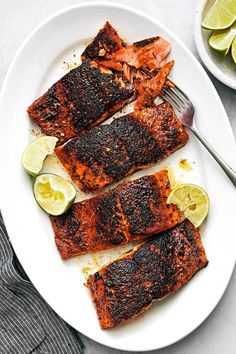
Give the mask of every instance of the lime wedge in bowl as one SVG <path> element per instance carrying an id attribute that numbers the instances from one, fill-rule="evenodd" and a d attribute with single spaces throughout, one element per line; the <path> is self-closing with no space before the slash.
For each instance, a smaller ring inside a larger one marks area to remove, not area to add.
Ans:
<path id="1" fill-rule="evenodd" d="M 200 186 L 192 184 L 180 184 L 175 187 L 169 195 L 167 201 L 168 204 L 172 203 L 178 206 L 183 213 L 185 217 L 189 219 L 195 226 L 195 227 L 199 227 L 202 223 L 207 215 L 209 210 L 209 198 L 207 194 Z"/>
<path id="2" fill-rule="evenodd" d="M 224 29 L 232 25 L 234 22 L 236 18 L 236 1 L 234 0 L 216 0 L 204 18 L 201 24 L 203 28 L 214 30 Z"/>
<path id="3" fill-rule="evenodd" d="M 44 136 L 37 139 L 27 146 L 23 153 L 22 159 L 22 163 L 25 170 L 31 175 L 35 177 L 40 171 L 41 170 L 43 165 L 43 161 L 45 160 L 46 156 L 52 154 L 56 145 L 58 138 L 51 136 Z"/>
<path id="4" fill-rule="evenodd" d="M 76 190 L 72 184 L 68 181 L 62 177 L 54 174 L 44 173 L 46 174 L 41 174 L 36 177 L 34 185 L 34 195 L 36 200 L 43 210 L 52 215 L 60 215 L 64 213 L 72 204 L 76 196 Z"/>
<path id="5" fill-rule="evenodd" d="M 236 35 L 235 37 L 232 44 L 231 50 L 231 54 L 233 59 L 236 65 Z"/>
<path id="6" fill-rule="evenodd" d="M 209 39 L 209 44 L 211 47 L 212 48 L 218 51 L 226 53 L 224 54 L 226 55 L 227 54 L 236 35 L 236 24 L 233 24 L 232 26 L 226 29 L 217 31 L 214 31 L 211 35 Z"/>

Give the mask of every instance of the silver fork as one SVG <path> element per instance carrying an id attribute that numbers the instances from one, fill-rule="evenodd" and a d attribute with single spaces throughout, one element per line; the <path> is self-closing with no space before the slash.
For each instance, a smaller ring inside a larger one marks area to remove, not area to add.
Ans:
<path id="1" fill-rule="evenodd" d="M 162 99 L 169 102 L 177 112 L 177 116 L 183 125 L 190 129 L 201 142 L 214 158 L 218 163 L 232 182 L 236 187 L 236 173 L 223 159 L 208 142 L 198 130 L 193 119 L 195 111 L 193 104 L 187 95 L 180 89 L 175 85 L 174 87 L 166 88 L 164 90 L 164 94 L 162 97 Z"/>

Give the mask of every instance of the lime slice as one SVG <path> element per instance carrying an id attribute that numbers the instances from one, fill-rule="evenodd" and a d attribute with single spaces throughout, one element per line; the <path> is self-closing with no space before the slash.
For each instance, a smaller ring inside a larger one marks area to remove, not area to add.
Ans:
<path id="1" fill-rule="evenodd" d="M 233 59 L 236 65 L 236 37 L 235 37 L 232 44 L 231 50 L 231 54 Z"/>
<path id="2" fill-rule="evenodd" d="M 56 144 L 58 140 L 58 138 L 50 136 L 44 136 L 37 139 L 27 146 L 23 153 L 22 159 L 22 163 L 24 168 L 30 175 L 35 176 L 39 173 L 42 168 L 43 164 L 44 159 L 45 160 L 46 156 L 53 153 Z"/>
<path id="3" fill-rule="evenodd" d="M 226 53 L 224 54 L 226 55 L 227 54 L 234 39 L 236 35 L 236 24 L 234 24 L 234 25 L 226 29 L 213 32 L 209 39 L 209 45 L 214 49 L 218 51 Z"/>
<path id="4" fill-rule="evenodd" d="M 41 174 L 36 177 L 34 185 L 34 192 L 35 198 L 38 203 L 42 208 L 44 210 L 48 213 L 52 215 L 60 215 L 64 213 L 72 204 L 76 196 L 76 190 L 72 184 L 68 181 L 62 177 L 52 174 Z"/>
<path id="5" fill-rule="evenodd" d="M 234 22 L 236 18 L 236 1 L 234 0 L 216 0 L 210 9 L 207 13 L 201 24 L 203 28 L 214 30 L 220 29 L 224 29 L 232 25 Z"/>
<path id="6" fill-rule="evenodd" d="M 189 219 L 196 227 L 200 226 L 207 215 L 209 210 L 209 198 L 207 194 L 200 186 L 192 184 L 182 184 L 175 187 L 169 195 L 167 201 L 168 204 L 172 203 L 178 206 L 183 213 L 185 217 Z"/>

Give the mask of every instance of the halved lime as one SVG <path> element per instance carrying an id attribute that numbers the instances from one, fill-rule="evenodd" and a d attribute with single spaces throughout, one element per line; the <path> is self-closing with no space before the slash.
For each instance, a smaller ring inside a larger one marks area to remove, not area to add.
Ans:
<path id="1" fill-rule="evenodd" d="M 52 215 L 60 215 L 64 213 L 72 204 L 76 196 L 76 190 L 72 184 L 68 181 L 62 177 L 54 174 L 46 174 L 46 173 L 37 176 L 35 180 L 34 187 L 34 192 L 35 198 L 38 203 L 42 208 L 44 210 L 48 213 Z"/>
<path id="2" fill-rule="evenodd" d="M 236 1 L 234 0 L 216 0 L 210 9 L 207 13 L 201 24 L 203 28 L 214 30 L 220 29 L 224 29 L 232 25 L 234 22 L 236 18 Z"/>
<path id="3" fill-rule="evenodd" d="M 226 55 L 227 54 L 234 39 L 236 35 L 236 24 L 233 24 L 232 26 L 226 29 L 213 32 L 209 39 L 209 45 L 214 49 L 218 51 L 226 53 L 224 54 Z"/>
<path id="4" fill-rule="evenodd" d="M 207 194 L 200 186 L 192 184 L 180 184 L 175 187 L 169 195 L 167 201 L 168 204 L 172 203 L 178 206 L 183 213 L 185 217 L 189 219 L 196 227 L 200 226 L 207 215 L 209 210 L 209 198 Z"/>
<path id="5" fill-rule="evenodd" d="M 23 153 L 22 159 L 22 163 L 24 168 L 30 175 L 35 176 L 39 173 L 42 168 L 43 164 L 44 159 L 45 160 L 46 156 L 53 153 L 55 147 L 58 140 L 58 138 L 57 137 L 49 136 L 44 136 L 37 139 L 27 146 Z"/>
<path id="6" fill-rule="evenodd" d="M 236 37 L 235 37 L 232 44 L 231 50 L 231 54 L 233 59 L 236 65 Z"/>

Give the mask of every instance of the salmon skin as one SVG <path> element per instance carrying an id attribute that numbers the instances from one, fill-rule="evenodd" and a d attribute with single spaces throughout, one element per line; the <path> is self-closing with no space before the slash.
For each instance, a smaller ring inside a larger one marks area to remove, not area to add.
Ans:
<path id="1" fill-rule="evenodd" d="M 78 67 L 72 70 L 64 76 L 49 89 L 43 96 L 38 99 L 27 109 L 30 116 L 41 128 L 43 133 L 55 136 L 59 138 L 59 144 L 60 144 L 77 135 L 87 129 L 98 124 L 111 115 L 122 108 L 134 95 L 134 88 L 121 77 L 114 74 L 110 71 L 100 69 L 96 63 L 88 60 L 84 62 Z"/>
<path id="2" fill-rule="evenodd" d="M 102 125 L 89 131 L 78 137 L 72 139 L 62 146 L 56 148 L 55 152 L 75 183 L 84 191 L 92 191 L 101 189 L 108 185 L 118 181 L 136 171 L 158 162 L 162 160 L 182 146 L 187 142 L 188 136 L 168 102 L 162 104 L 135 112 L 116 119 L 109 125 Z"/>
<path id="3" fill-rule="evenodd" d="M 180 222 L 180 215 L 176 206 L 172 204 L 168 205 L 166 203 L 167 198 L 171 190 L 167 172 L 168 171 L 164 170 L 153 175 L 143 177 L 133 181 L 124 184 L 111 191 L 106 192 L 87 200 L 73 204 L 67 212 L 60 216 L 50 216 L 55 236 L 55 241 L 62 258 L 66 259 L 80 254 L 107 249 L 133 241 L 142 239 L 148 237 L 157 232 L 168 229 Z"/>
<path id="4" fill-rule="evenodd" d="M 190 221 L 186 220 L 180 224 L 169 230 L 156 235 L 152 239 L 142 243 L 135 247 L 132 251 L 100 269 L 97 273 L 88 277 L 87 286 L 90 290 L 96 309 L 100 325 L 102 329 L 112 328 L 140 315 L 150 307 L 155 301 L 160 300 L 175 292 L 190 280 L 198 271 L 207 266 L 208 262 L 206 256 L 199 232 Z"/>

